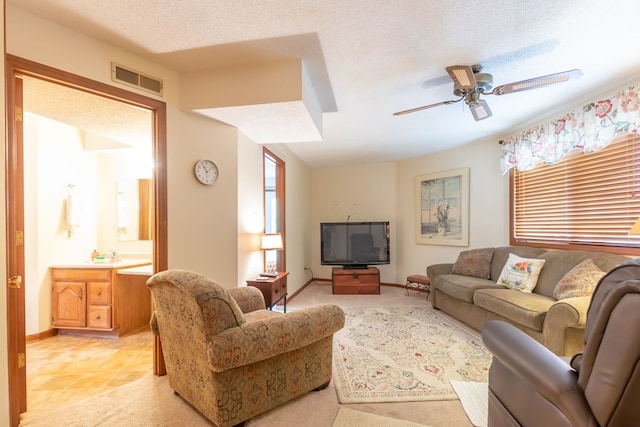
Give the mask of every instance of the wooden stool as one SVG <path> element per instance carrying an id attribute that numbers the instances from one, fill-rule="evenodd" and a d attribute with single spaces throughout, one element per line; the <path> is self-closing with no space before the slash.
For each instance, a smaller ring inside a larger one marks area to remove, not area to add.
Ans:
<path id="1" fill-rule="evenodd" d="M 419 292 L 423 292 L 427 294 L 426 299 L 429 300 L 430 296 L 430 280 L 428 276 L 422 275 L 411 275 L 406 278 L 406 283 L 407 295 L 409 295 L 409 289 L 413 289 Z"/>

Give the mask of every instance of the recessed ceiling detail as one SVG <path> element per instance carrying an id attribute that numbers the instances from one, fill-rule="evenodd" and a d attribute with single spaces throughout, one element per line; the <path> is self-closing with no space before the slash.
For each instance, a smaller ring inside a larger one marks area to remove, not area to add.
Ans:
<path id="1" fill-rule="evenodd" d="M 181 109 L 194 111 L 238 128 L 242 132 L 259 144 L 322 141 L 322 109 L 302 61 L 297 58 L 277 62 L 202 72 L 184 73 L 181 82 Z"/>

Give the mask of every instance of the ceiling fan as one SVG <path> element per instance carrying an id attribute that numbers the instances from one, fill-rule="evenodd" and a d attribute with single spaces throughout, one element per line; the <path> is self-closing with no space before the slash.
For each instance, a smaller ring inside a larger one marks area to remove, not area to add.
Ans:
<path id="1" fill-rule="evenodd" d="M 464 100 L 476 121 L 483 120 L 493 115 L 486 101 L 480 99 L 480 95 L 502 95 L 534 89 L 568 81 L 569 79 L 581 77 L 582 73 L 579 69 L 570 70 L 502 85 L 493 88 L 493 75 L 486 73 L 482 73 L 482 65 L 468 66 L 456 65 L 445 68 L 454 83 L 453 93 L 460 98 L 453 100 L 449 100 L 401 111 L 394 113 L 394 116 L 402 115 L 419 111 L 443 105 L 453 104 Z"/>

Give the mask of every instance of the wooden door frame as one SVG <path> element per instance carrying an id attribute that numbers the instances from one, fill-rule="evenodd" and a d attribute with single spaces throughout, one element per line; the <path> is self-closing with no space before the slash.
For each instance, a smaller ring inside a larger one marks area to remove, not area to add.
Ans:
<path id="1" fill-rule="evenodd" d="M 153 176 L 154 223 L 153 228 L 153 272 L 162 271 L 168 269 L 167 172 L 167 130 L 166 103 L 158 100 L 141 95 L 15 56 L 7 54 L 5 58 L 6 103 L 6 130 L 5 151 L 7 155 L 5 167 L 8 188 L 5 200 L 5 209 L 7 213 L 7 277 L 18 274 L 24 275 L 24 246 L 15 251 L 16 237 L 19 231 L 23 233 L 24 212 L 22 208 L 24 202 L 23 165 L 16 162 L 15 153 L 23 148 L 22 136 L 14 125 L 16 118 L 15 104 L 16 89 L 14 79 L 18 76 L 29 76 L 149 110 L 152 114 L 153 154 L 154 163 Z M 9 326 L 18 323 L 21 309 L 24 323 L 24 288 L 23 286 L 21 308 L 8 303 L 15 300 L 15 289 L 7 290 L 7 325 L 8 347 L 10 421 L 12 426 L 18 426 L 20 412 L 24 411 L 20 403 L 21 392 L 26 396 L 26 384 L 20 384 L 20 379 L 13 379 L 12 367 L 20 347 L 20 339 L 24 343 L 24 325 L 22 337 L 16 337 Z M 156 375 L 163 375 L 165 371 L 159 339 L 154 340 L 153 370 Z M 16 273 L 13 266 L 22 261 L 22 272 Z M 20 209 L 16 211 L 12 197 L 16 199 Z"/>
<path id="2" fill-rule="evenodd" d="M 275 197 L 279 208 L 278 215 L 278 231 L 281 235 L 283 242 L 284 248 L 278 252 L 276 267 L 277 271 L 286 271 L 286 190 L 285 183 L 286 163 L 279 157 L 266 147 L 263 147 L 263 211 L 266 228 L 266 199 L 264 195 L 266 190 L 266 180 L 264 168 L 265 160 L 267 158 L 275 163 L 276 169 L 275 183 L 276 191 Z"/>

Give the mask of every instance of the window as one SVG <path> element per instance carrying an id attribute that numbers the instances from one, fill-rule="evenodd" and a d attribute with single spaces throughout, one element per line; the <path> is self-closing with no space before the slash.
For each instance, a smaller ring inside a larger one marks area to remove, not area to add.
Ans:
<path id="1" fill-rule="evenodd" d="M 524 172 L 512 170 L 510 175 L 511 213 L 511 244 L 532 246 L 592 249 L 628 254 L 640 254 L 640 236 L 628 235 L 629 230 L 640 216 L 640 136 L 626 135 L 619 137 L 607 147 L 595 153 L 585 154 L 577 150 L 556 165 L 541 165 L 532 170 Z"/>
<path id="2" fill-rule="evenodd" d="M 275 258 L 275 265 L 276 271 L 286 271 L 285 254 L 286 247 L 285 230 L 285 163 L 265 147 L 263 150 L 264 166 L 263 165 L 264 209 L 265 233 L 280 233 L 285 249 L 277 251 L 266 251 L 265 256 L 265 271 L 267 258 L 271 259 Z"/>

